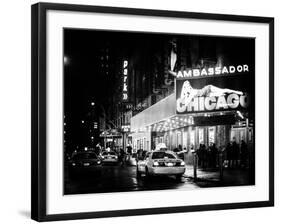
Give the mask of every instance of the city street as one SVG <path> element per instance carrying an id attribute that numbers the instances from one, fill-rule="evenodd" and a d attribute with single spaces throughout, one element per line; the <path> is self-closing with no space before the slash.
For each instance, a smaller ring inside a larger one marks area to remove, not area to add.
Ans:
<path id="1" fill-rule="evenodd" d="M 115 192 L 174 189 L 188 190 L 198 188 L 255 185 L 255 100 L 255 87 L 255 43 L 253 39 L 197 36 L 165 35 L 149 33 L 133 33 L 64 29 L 64 94 L 63 141 L 65 161 L 64 180 L 64 194 L 108 193 Z M 118 164 L 105 166 L 107 162 L 114 163 L 126 160 L 126 154 L 138 160 L 138 172 L 153 177 L 137 176 L 135 161 L 124 166 Z M 171 174 L 175 176 L 153 176 L 153 174 Z"/>
<path id="2" fill-rule="evenodd" d="M 65 176 L 65 194 L 90 193 L 115 192 L 129 191 L 150 190 L 178 189 L 191 189 L 198 188 L 195 183 L 191 179 L 184 177 L 179 181 L 172 176 L 166 177 L 152 177 L 148 179 L 144 176 L 138 179 L 136 177 L 136 166 L 125 166 L 123 167 L 119 165 L 113 166 L 103 166 L 101 175 L 97 175 L 90 172 L 86 174 L 80 174 L 70 178 L 69 174 L 66 169 Z"/>
<path id="3" fill-rule="evenodd" d="M 216 170 L 211 171 L 199 169 L 197 171 L 197 179 L 194 183 L 193 172 L 193 166 L 186 166 L 186 171 L 180 181 L 176 180 L 174 176 L 158 176 L 147 178 L 143 175 L 140 179 L 136 177 L 136 166 L 123 166 L 117 165 L 107 165 L 102 167 L 102 171 L 100 175 L 90 172 L 78 174 L 70 177 L 67 167 L 65 169 L 65 194 L 73 194 L 96 193 L 116 192 L 148 190 L 182 189 L 188 190 L 197 188 L 214 187 L 235 186 L 250 185 L 254 185 L 254 180 L 249 179 L 249 171 L 247 170 L 236 169 L 232 170 L 224 170 L 224 174 L 223 181 L 220 181 L 219 176 L 219 172 Z"/>

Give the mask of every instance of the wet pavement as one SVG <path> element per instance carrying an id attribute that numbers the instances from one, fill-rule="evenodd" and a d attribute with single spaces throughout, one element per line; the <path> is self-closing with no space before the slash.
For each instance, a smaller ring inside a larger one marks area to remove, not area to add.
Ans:
<path id="1" fill-rule="evenodd" d="M 87 172 L 89 173 L 81 173 L 74 176 L 70 176 L 66 167 L 65 172 L 65 183 L 64 194 L 100 193 L 111 192 L 137 191 L 146 190 L 153 190 L 176 189 L 193 189 L 199 187 L 191 179 L 183 177 L 179 180 L 172 176 L 159 176 L 146 178 L 145 176 L 138 178 L 136 176 L 136 166 L 128 166 L 113 165 L 109 166 L 103 166 L 101 174 L 99 175 L 95 173 Z"/>
<path id="2" fill-rule="evenodd" d="M 218 187 L 233 186 L 254 185 L 255 183 L 255 179 L 254 171 L 252 170 L 239 168 L 231 169 L 227 168 L 223 169 L 223 171 L 222 180 L 220 177 L 220 173 L 218 169 L 219 168 L 213 169 L 206 169 L 198 168 L 197 171 L 197 178 L 195 181 L 196 185 L 200 187 Z M 188 178 L 189 179 L 194 181 L 193 166 L 186 166 L 186 171 L 184 176 Z"/>
<path id="3" fill-rule="evenodd" d="M 146 178 L 145 176 L 137 178 L 136 173 L 136 166 L 121 166 L 118 164 L 114 165 L 103 166 L 100 174 L 90 172 L 84 173 L 80 173 L 74 176 L 70 176 L 66 166 L 65 171 L 64 194 L 76 194 L 95 193 L 118 192 L 131 191 L 154 190 L 177 189 L 181 189 L 190 190 L 198 188 L 211 187 L 247 185 L 254 184 L 254 180 L 250 179 L 248 170 L 224 170 L 223 180 L 220 180 L 220 176 L 218 170 L 206 170 L 198 169 L 197 174 L 198 179 L 194 182 L 193 173 L 193 166 L 186 166 L 186 171 L 181 180 L 176 180 L 176 178 L 172 176 L 158 176 Z"/>

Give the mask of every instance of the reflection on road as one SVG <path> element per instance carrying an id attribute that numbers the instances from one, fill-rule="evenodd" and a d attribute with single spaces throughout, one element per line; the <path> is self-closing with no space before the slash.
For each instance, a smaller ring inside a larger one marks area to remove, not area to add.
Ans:
<path id="1" fill-rule="evenodd" d="M 91 172 L 82 172 L 75 175 L 70 176 L 67 168 L 65 168 L 65 177 L 64 194 L 100 193 L 113 192 L 136 191 L 141 190 L 153 190 L 176 189 L 190 189 L 199 188 L 192 181 L 184 177 L 181 178 L 181 180 L 177 180 L 172 176 L 157 176 L 148 178 L 144 176 L 139 178 L 136 177 L 136 166 L 121 166 L 117 165 L 115 166 L 103 166 L 101 175 L 97 175 Z"/>

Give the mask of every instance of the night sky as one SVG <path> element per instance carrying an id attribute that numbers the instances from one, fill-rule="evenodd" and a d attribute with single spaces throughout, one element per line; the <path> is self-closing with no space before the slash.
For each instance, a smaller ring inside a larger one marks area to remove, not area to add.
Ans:
<path id="1" fill-rule="evenodd" d="M 112 102 L 112 96 L 121 93 L 121 87 L 120 82 L 122 75 L 120 58 L 135 55 L 141 59 L 137 61 L 148 60 L 149 56 L 147 52 L 154 52 L 162 42 L 171 39 L 172 35 L 162 34 L 136 33 L 99 31 L 94 30 L 64 29 L 64 108 L 65 121 L 67 125 L 65 129 L 70 136 L 72 143 L 78 144 L 80 136 L 84 134 L 81 131 L 81 120 L 88 119 L 92 116 L 91 111 L 91 102 L 95 102 L 96 105 L 102 105 L 105 110 L 109 109 L 111 104 L 117 102 Z M 254 54 L 254 41 L 249 39 L 206 37 L 200 36 L 197 40 L 203 40 L 204 48 L 206 52 L 214 52 L 213 40 L 219 38 L 223 44 L 225 52 L 230 52 L 229 58 L 233 64 L 237 64 L 247 61 L 251 58 L 250 64 L 254 64 L 254 57 L 248 57 Z M 102 112 L 100 107 L 96 107 L 95 112 L 95 119 L 99 117 Z"/>
<path id="2" fill-rule="evenodd" d="M 88 106 L 91 101 L 97 101 L 103 104 L 106 110 L 109 99 L 120 87 L 118 84 L 121 74 L 120 61 L 118 65 L 117 59 L 123 56 L 128 56 L 137 51 L 139 55 L 141 55 L 143 46 L 150 48 L 153 52 L 153 46 L 157 44 L 159 36 L 148 34 L 136 33 L 114 32 L 83 30 L 64 29 L 64 54 L 68 59 L 68 63 L 65 63 L 64 69 L 65 103 L 65 113 L 75 117 L 83 116 L 88 110 Z M 109 67 L 107 75 L 101 68 L 101 57 L 106 55 L 105 51 L 106 47 L 108 49 L 109 61 L 108 60 Z"/>
<path id="3" fill-rule="evenodd" d="M 142 61 L 146 59 L 144 48 L 153 51 L 159 42 L 159 35 L 148 34 L 143 33 L 112 32 L 91 30 L 69 29 L 64 29 L 64 56 L 66 60 L 64 64 L 64 108 L 65 120 L 67 124 L 66 130 L 72 130 L 66 134 L 71 134 L 70 138 L 76 143 L 82 134 L 81 129 L 81 121 L 90 117 L 91 107 L 91 102 L 95 102 L 96 105 L 102 105 L 105 111 L 109 110 L 111 104 L 116 103 L 112 101 L 112 96 L 116 94 L 121 94 L 121 90 L 122 86 L 120 84 L 122 76 L 121 63 L 120 58 L 129 57 L 137 52 Z M 97 118 L 102 112 L 101 108 L 97 106 L 95 112 Z M 103 59 L 108 56 L 107 62 L 108 66 L 107 71 L 105 68 L 106 64 Z M 162 39 L 167 37 L 167 35 L 162 35 Z"/>

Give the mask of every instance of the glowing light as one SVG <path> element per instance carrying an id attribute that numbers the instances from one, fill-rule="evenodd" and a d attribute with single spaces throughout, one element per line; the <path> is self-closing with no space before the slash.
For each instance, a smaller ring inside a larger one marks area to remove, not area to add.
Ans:
<path id="1" fill-rule="evenodd" d="M 244 119 L 244 117 L 240 111 L 237 111 L 238 116 L 243 119 Z"/>
<path id="2" fill-rule="evenodd" d="M 69 65 L 70 61 L 69 57 L 65 56 L 63 57 L 63 61 L 65 65 Z"/>

